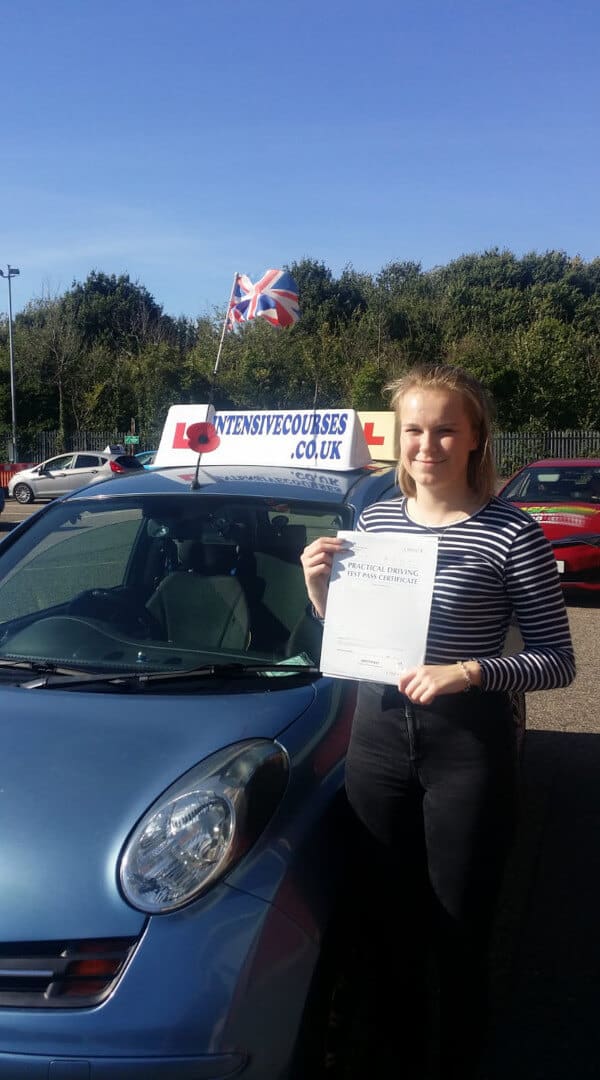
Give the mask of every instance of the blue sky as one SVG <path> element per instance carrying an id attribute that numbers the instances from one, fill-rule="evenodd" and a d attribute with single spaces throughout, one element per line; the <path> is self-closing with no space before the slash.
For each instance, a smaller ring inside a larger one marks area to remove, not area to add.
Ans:
<path id="1" fill-rule="evenodd" d="M 257 5 L 226 4 L 223 0 L 101 0 L 0 0 L 3 45 L 0 141 L 0 264 L 20 267 L 12 292 L 15 312 L 42 295 L 59 295 L 93 270 L 128 274 L 147 288 L 168 314 L 195 317 L 226 306 L 235 270 L 255 276 L 306 256 L 323 261 L 336 275 L 348 264 L 374 274 L 391 260 L 416 259 L 425 269 L 495 245 L 518 253 L 555 248 L 590 259 L 600 255 L 599 204 L 600 5 L 594 0 L 311 0 Z M 7 309 L 6 284 L 0 281 L 0 311 Z"/>

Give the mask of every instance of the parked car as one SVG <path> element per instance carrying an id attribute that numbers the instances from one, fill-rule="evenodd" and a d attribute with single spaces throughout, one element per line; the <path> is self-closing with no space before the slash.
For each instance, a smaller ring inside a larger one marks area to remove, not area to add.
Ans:
<path id="1" fill-rule="evenodd" d="M 502 487 L 500 494 L 531 514 L 539 523 L 553 546 L 563 587 L 591 591 L 600 590 L 600 458 L 583 459 L 547 459 L 534 462 L 522 468 Z"/>
<path id="2" fill-rule="evenodd" d="M 8 486 L 8 495 L 15 498 L 18 503 L 27 504 L 38 500 L 53 499 L 63 495 L 79 487 L 99 480 L 121 475 L 134 470 L 141 470 L 143 466 L 134 455 L 129 455 L 123 452 L 94 452 L 84 451 L 59 455 L 30 468 L 18 471 L 10 480 Z"/>
<path id="3" fill-rule="evenodd" d="M 56 500 L 16 526 L 0 545 L 0 689 L 3 828 L 0 832 L 0 1080 L 23 1076 L 101 1076 L 110 1080 L 227 1080 L 319 1080 L 341 1042 L 328 1039 L 340 1017 L 341 989 L 352 985 L 352 931 L 344 917 L 351 890 L 342 888 L 347 827 L 343 772 L 357 683 L 320 675 L 321 626 L 310 612 L 299 557 L 305 545 L 317 536 L 351 528 L 365 505 L 396 495 L 394 469 L 352 457 L 363 438 L 349 411 L 327 413 L 285 414 L 294 436 L 265 438 L 265 463 L 246 445 L 247 464 L 238 465 L 239 451 L 211 465 L 208 454 L 90 486 Z M 313 424 L 315 415 L 340 437 L 300 439 L 301 421 Z M 282 432 L 281 414 L 268 414 L 272 430 Z M 316 467 L 322 450 L 338 467 Z M 225 417 L 224 430 L 235 430 L 235 417 Z M 314 467 L 297 463 L 310 451 Z M 254 414 L 260 432 L 266 414 Z"/>
<path id="4" fill-rule="evenodd" d="M 153 463 L 157 450 L 144 450 L 136 453 L 135 457 L 141 462 L 144 467 L 150 467 Z"/>

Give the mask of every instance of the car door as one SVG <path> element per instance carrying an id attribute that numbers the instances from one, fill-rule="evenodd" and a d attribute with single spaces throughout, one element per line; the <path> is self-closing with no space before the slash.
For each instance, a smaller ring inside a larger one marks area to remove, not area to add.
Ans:
<path id="1" fill-rule="evenodd" d="M 30 481 L 37 498 L 54 498 L 65 493 L 69 489 L 68 482 L 69 470 L 75 454 L 69 453 L 48 460 L 40 465 L 37 476 Z"/>
<path id="2" fill-rule="evenodd" d="M 65 492 L 74 490 L 91 482 L 97 475 L 100 468 L 104 463 L 106 459 L 97 454 L 83 453 L 77 453 L 73 458 L 72 464 L 68 469 L 65 479 L 66 485 Z"/>

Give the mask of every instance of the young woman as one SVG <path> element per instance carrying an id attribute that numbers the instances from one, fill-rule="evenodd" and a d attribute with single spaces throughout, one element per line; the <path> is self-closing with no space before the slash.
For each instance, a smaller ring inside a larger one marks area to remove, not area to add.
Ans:
<path id="1" fill-rule="evenodd" d="M 444 1080 L 465 1080 L 476 1075 L 485 1028 L 488 948 L 493 915 L 514 830 L 516 807 L 516 754 L 509 691 L 530 691 L 565 686 L 575 677 L 575 666 L 568 621 L 553 552 L 534 519 L 495 495 L 496 475 L 492 456 L 490 410 L 484 389 L 467 371 L 447 366 L 413 368 L 391 387 L 400 430 L 399 484 L 404 497 L 373 505 L 362 513 L 356 528 L 383 533 L 434 533 L 440 538 L 425 662 L 402 673 L 397 688 L 361 681 L 346 767 L 346 789 L 361 832 L 353 881 L 362 892 L 361 926 L 367 940 L 368 994 L 376 1016 L 376 1063 L 371 1046 L 368 1061 L 386 1076 L 407 1080 L 425 1075 L 432 1016 L 429 970 L 432 956 L 436 973 L 438 1074 Z M 333 554 L 343 546 L 341 539 L 319 538 L 305 549 L 302 560 L 308 594 L 318 617 L 324 618 Z M 502 654 L 509 623 L 514 614 L 524 642 L 522 651 L 508 658 Z"/>

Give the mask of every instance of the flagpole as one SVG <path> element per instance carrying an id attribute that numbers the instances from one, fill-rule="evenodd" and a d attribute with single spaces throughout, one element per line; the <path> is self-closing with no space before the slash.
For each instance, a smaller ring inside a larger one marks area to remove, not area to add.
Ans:
<path id="1" fill-rule="evenodd" d="M 215 364 L 212 374 L 213 378 L 215 377 L 217 372 L 225 334 L 228 321 L 231 304 L 233 299 L 236 282 L 239 275 L 237 271 L 234 275 L 230 296 L 224 320 Z"/>

